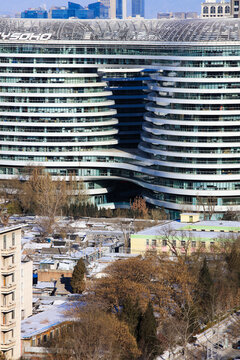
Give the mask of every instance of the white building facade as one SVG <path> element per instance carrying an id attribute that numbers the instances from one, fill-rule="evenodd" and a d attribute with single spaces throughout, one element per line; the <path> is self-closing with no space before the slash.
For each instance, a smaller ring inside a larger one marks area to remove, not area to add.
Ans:
<path id="1" fill-rule="evenodd" d="M 222 0 L 219 2 L 216 0 L 206 0 L 205 2 L 201 3 L 201 18 L 227 18 L 232 16 L 231 7 L 231 3 L 227 1 L 223 0 Z"/>
<path id="2" fill-rule="evenodd" d="M 21 269 L 21 227 L 15 226 L 17 227 L 4 228 L 0 229 L 0 251 L 1 259 L 0 278 L 1 276 L 0 288 L 1 296 L 0 300 L 1 316 L 0 329 L 1 337 L 0 350 L 4 353 L 7 359 L 16 360 L 20 358 L 20 344 L 21 314 L 21 303 L 20 301 L 21 291 L 20 287 L 21 279 L 20 273 Z"/>

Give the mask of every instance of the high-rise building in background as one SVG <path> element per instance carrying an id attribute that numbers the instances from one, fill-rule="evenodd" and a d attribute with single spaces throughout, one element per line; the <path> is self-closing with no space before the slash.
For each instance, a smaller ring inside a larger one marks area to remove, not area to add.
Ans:
<path id="1" fill-rule="evenodd" d="M 132 17 L 136 17 L 138 15 L 144 18 L 145 14 L 145 0 L 132 0 Z"/>
<path id="2" fill-rule="evenodd" d="M 100 19 L 107 19 L 109 15 L 109 11 L 108 7 L 104 6 L 101 2 L 96 2 L 88 5 L 88 9 L 91 11 L 93 11 L 93 18 L 95 19 L 99 18 Z"/>
<path id="3" fill-rule="evenodd" d="M 113 19 L 117 18 L 118 19 L 126 19 L 127 15 L 127 0 L 110 0 L 110 18 Z"/>
<path id="4" fill-rule="evenodd" d="M 127 0 L 116 0 L 116 18 L 119 19 L 126 19 L 127 15 Z"/>
<path id="5" fill-rule="evenodd" d="M 101 0 L 103 1 L 99 0 L 97 1 L 101 2 L 108 10 L 108 18 L 110 18 L 110 0 Z"/>
<path id="6" fill-rule="evenodd" d="M 38 9 L 29 9 L 27 10 L 26 10 L 22 12 L 21 13 L 21 18 L 36 18 L 47 19 L 48 17 L 48 12 L 46 10 Z"/>
<path id="7" fill-rule="evenodd" d="M 33 9 L 26 10 L 21 13 L 21 18 L 42 18 L 65 19 L 73 18 L 86 19 L 95 19 L 93 18 L 105 19 L 109 17 L 109 8 L 99 1 L 88 5 L 88 7 L 84 7 L 79 4 L 72 2 L 68 2 L 68 6 L 56 7 L 52 7 L 49 11 L 49 17 L 47 10 Z"/>

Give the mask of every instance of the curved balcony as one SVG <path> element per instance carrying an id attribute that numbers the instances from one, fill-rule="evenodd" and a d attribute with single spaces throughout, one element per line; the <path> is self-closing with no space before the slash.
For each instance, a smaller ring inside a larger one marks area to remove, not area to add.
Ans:
<path id="1" fill-rule="evenodd" d="M 16 306 L 16 302 L 12 301 L 13 302 L 9 302 L 6 304 L 2 304 L 1 307 L 1 311 L 4 312 L 8 312 L 14 310 Z"/>
<path id="2" fill-rule="evenodd" d="M 1 287 L 1 291 L 3 294 L 7 294 L 13 292 L 16 288 L 16 284 L 14 283 L 10 283 L 12 284 L 4 285 Z"/>
<path id="3" fill-rule="evenodd" d="M 14 254 L 16 250 L 16 246 L 13 246 L 5 249 L 1 249 L 1 254 L 2 256 L 6 256 L 13 255 Z"/>
<path id="4" fill-rule="evenodd" d="M 1 330 L 4 331 L 8 331 L 14 328 L 16 324 L 16 322 L 17 321 L 13 320 L 6 323 L 7 324 L 2 323 L 1 326 Z"/>
<path id="5" fill-rule="evenodd" d="M 2 266 L 1 269 L 1 273 L 4 275 L 8 275 L 14 273 L 14 272 L 16 269 L 16 265 L 9 265 L 5 266 Z"/>
<path id="6" fill-rule="evenodd" d="M 1 350 L 5 350 L 6 351 L 12 349 L 16 342 L 16 340 L 12 339 L 10 340 L 9 340 L 6 342 L 1 341 Z"/>

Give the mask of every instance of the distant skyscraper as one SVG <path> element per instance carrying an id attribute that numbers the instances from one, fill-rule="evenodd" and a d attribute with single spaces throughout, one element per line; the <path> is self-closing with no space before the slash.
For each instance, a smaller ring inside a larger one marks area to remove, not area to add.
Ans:
<path id="1" fill-rule="evenodd" d="M 126 0 L 110 0 L 110 17 L 112 18 L 125 19 L 127 14 L 127 7 Z"/>
<path id="2" fill-rule="evenodd" d="M 30 10 L 26 10 L 21 13 L 21 18 L 48 18 L 48 14 L 46 10 L 34 9 L 28 9 Z"/>
<path id="3" fill-rule="evenodd" d="M 140 15 L 142 17 L 146 16 L 145 15 L 145 5 L 144 0 L 132 0 L 132 17 L 137 17 L 135 16 Z"/>
<path id="4" fill-rule="evenodd" d="M 109 10 L 108 7 L 104 6 L 102 2 L 97 2 L 88 5 L 88 9 L 93 11 L 93 17 L 96 18 L 107 19 L 108 17 Z"/>
<path id="5" fill-rule="evenodd" d="M 110 17 L 110 0 L 97 0 L 100 2 L 106 7 L 108 8 L 108 17 Z"/>

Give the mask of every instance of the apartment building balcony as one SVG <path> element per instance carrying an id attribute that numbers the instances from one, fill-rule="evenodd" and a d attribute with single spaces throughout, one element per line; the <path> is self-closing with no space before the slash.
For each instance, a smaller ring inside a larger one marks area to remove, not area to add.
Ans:
<path id="1" fill-rule="evenodd" d="M 16 265 L 12 264 L 10 265 L 9 265 L 1 267 L 1 272 L 4 276 L 5 273 L 6 275 L 9 274 L 13 273 L 16 269 Z"/>
<path id="2" fill-rule="evenodd" d="M 8 331 L 14 328 L 16 323 L 16 322 L 17 321 L 13 320 L 11 321 L 10 321 L 5 324 L 1 324 L 1 330 L 4 331 Z"/>
<path id="3" fill-rule="evenodd" d="M 10 283 L 12 284 L 5 285 L 1 287 L 1 292 L 5 294 L 8 293 L 10 293 L 16 289 L 16 283 Z"/>
<path id="4" fill-rule="evenodd" d="M 1 350 L 8 350 L 10 349 L 15 345 L 16 341 L 17 340 L 11 339 L 9 340 L 5 341 L 7 342 L 2 341 L 1 344 Z"/>
<path id="5" fill-rule="evenodd" d="M 4 256 L 9 256 L 14 254 L 16 250 L 16 247 L 14 246 L 12 247 L 10 247 L 6 249 L 1 249 L 1 255 Z"/>
<path id="6" fill-rule="evenodd" d="M 16 307 L 16 303 L 14 302 L 9 302 L 6 304 L 2 304 L 1 307 L 1 311 L 4 312 L 8 312 L 12 310 Z"/>

